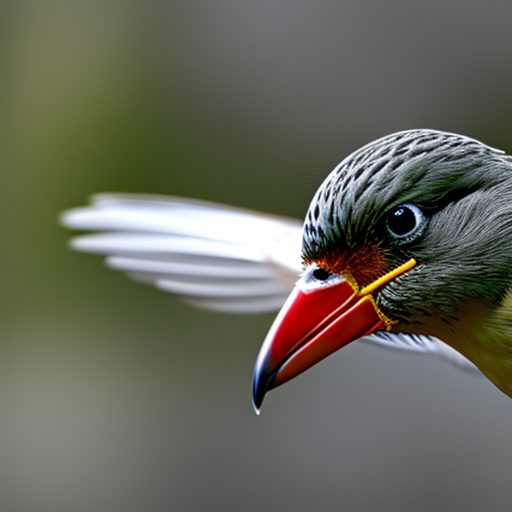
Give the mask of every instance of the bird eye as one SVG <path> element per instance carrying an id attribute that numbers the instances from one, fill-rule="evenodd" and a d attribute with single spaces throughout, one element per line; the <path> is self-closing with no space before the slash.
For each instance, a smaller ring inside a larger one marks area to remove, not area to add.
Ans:
<path id="1" fill-rule="evenodd" d="M 412 204 L 405 204 L 395 208 L 390 212 L 388 214 L 386 221 L 388 231 L 396 238 L 405 238 L 409 239 L 412 235 L 419 234 L 420 228 L 424 225 L 425 217 L 422 211 L 416 206 Z"/>

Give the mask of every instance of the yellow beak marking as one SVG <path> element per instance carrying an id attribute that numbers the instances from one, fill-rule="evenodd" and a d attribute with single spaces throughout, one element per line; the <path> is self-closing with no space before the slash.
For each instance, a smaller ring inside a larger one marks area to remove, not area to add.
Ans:
<path id="1" fill-rule="evenodd" d="M 390 319 L 383 313 L 379 309 L 371 293 L 396 277 L 404 273 L 416 265 L 416 260 L 413 258 L 377 279 L 367 286 L 359 290 L 359 285 L 352 275 L 348 272 L 344 272 L 343 274 L 348 283 L 350 284 L 357 296 L 361 297 L 360 301 L 369 300 L 372 304 L 378 316 L 382 321 L 388 332 L 391 330 L 393 325 L 397 322 Z"/>
<path id="2" fill-rule="evenodd" d="M 386 283 L 403 273 L 407 271 L 416 265 L 416 261 L 413 257 L 412 259 L 394 269 L 376 280 L 369 285 L 359 291 L 357 295 L 367 295 L 371 293 Z"/>

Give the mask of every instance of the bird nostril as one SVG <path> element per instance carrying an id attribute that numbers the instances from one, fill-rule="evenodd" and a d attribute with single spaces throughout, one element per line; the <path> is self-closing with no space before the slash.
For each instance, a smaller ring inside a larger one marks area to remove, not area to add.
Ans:
<path id="1" fill-rule="evenodd" d="M 323 281 L 327 280 L 330 276 L 330 272 L 320 267 L 317 267 L 313 272 L 313 277 L 318 280 Z"/>

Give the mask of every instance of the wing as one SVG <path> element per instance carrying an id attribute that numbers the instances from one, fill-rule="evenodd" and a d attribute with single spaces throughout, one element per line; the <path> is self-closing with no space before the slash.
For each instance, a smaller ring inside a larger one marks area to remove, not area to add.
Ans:
<path id="1" fill-rule="evenodd" d="M 187 302 L 198 307 L 232 313 L 258 313 L 278 310 L 283 305 L 302 269 L 300 257 L 301 251 L 302 223 L 295 219 L 265 214 L 202 201 L 165 196 L 129 194 L 101 194 L 93 197 L 90 206 L 73 209 L 63 213 L 60 221 L 68 228 L 101 232 L 79 236 L 71 240 L 70 246 L 75 250 L 106 255 L 106 266 L 124 272 L 131 278 L 178 295 Z M 436 338 L 402 334 L 378 333 L 362 339 L 386 347 L 438 355 L 461 368 L 478 372 L 475 366 L 453 349 Z"/>
<path id="2" fill-rule="evenodd" d="M 472 363 L 457 351 L 437 338 L 431 336 L 406 334 L 402 333 L 394 333 L 378 332 L 361 339 L 367 342 L 373 343 L 387 348 L 400 349 L 418 353 L 433 354 L 438 356 L 446 360 L 455 366 L 463 370 L 480 374 L 480 370 Z"/>
<path id="3" fill-rule="evenodd" d="M 302 222 L 294 219 L 269 215 L 202 201 L 162 196 L 118 194 L 101 194 L 93 197 L 89 206 L 64 212 L 61 217 L 62 224 L 70 228 L 101 232 L 72 238 L 70 245 L 75 250 L 106 255 L 106 266 L 125 272 L 131 278 L 178 295 L 187 302 L 203 308 L 234 313 L 256 313 L 278 310 L 292 289 L 301 270 L 301 252 Z"/>

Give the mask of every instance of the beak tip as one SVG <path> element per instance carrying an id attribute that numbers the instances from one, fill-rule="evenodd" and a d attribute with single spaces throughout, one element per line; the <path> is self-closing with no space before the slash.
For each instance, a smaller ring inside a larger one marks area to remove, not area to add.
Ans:
<path id="1" fill-rule="evenodd" d="M 270 372 L 266 371 L 265 365 L 257 365 L 253 375 L 252 388 L 252 400 L 254 409 L 257 415 L 260 415 L 261 405 L 266 393 L 268 390 L 272 389 L 272 377 L 269 378 L 269 373 Z"/>
<path id="2" fill-rule="evenodd" d="M 252 400 L 253 406 L 256 414 L 258 415 L 260 414 L 261 406 L 266 391 L 265 386 L 261 386 L 257 378 L 253 379 Z"/>

